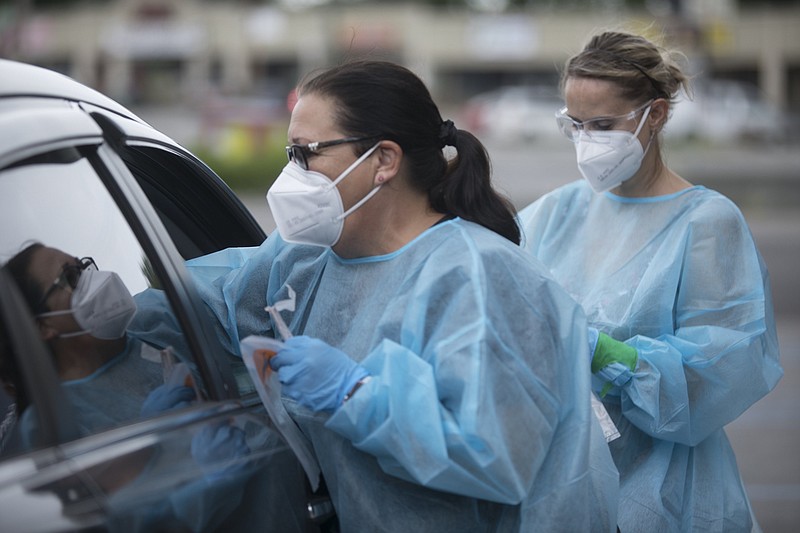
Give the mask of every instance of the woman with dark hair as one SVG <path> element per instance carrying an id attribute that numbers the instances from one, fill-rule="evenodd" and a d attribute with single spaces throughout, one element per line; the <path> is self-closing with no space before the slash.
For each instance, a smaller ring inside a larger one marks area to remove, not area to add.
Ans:
<path id="1" fill-rule="evenodd" d="M 587 352 L 597 390 L 622 437 L 609 444 L 620 473 L 619 525 L 622 531 L 674 532 L 681 531 L 758 531 L 724 428 L 775 386 L 782 374 L 767 270 L 740 210 L 722 194 L 691 183 L 666 166 L 660 141 L 680 88 L 688 89 L 688 78 L 676 61 L 677 55 L 640 36 L 618 32 L 604 32 L 594 36 L 581 51 L 569 60 L 561 78 L 566 105 L 556 116 L 563 134 L 575 144 L 579 170 L 584 177 L 544 196 L 520 212 L 527 249 L 550 268 L 554 276 L 583 307 L 589 320 L 591 344 Z"/>
<path id="2" fill-rule="evenodd" d="M 220 340 L 233 350 L 249 334 L 275 336 L 279 328 L 263 308 L 294 297 L 294 305 L 280 315 L 290 331 L 284 346 L 270 361 L 282 384 L 283 403 L 312 444 L 344 531 L 601 531 L 615 527 L 617 477 L 608 453 L 590 464 L 590 442 L 603 436 L 591 412 L 585 320 L 578 306 L 518 244 L 519 232 L 512 209 L 491 187 L 489 158 L 479 140 L 442 118 L 423 82 L 406 68 L 387 62 L 350 62 L 324 72 L 300 85 L 289 127 L 288 163 L 267 194 L 279 230 L 251 254 L 230 250 L 188 262 L 221 326 Z M 203 271 L 211 266 L 231 268 L 224 276 L 210 281 Z M 457 155 L 448 162 L 443 147 L 454 147 Z"/>
<path id="3" fill-rule="evenodd" d="M 3 267 L 15 281 L 37 321 L 40 334 L 52 352 L 55 369 L 68 398 L 78 408 L 80 431 L 84 434 L 139 418 L 144 400 L 152 391 L 164 382 L 160 351 L 128 333 L 127 328 L 136 312 L 136 305 L 124 283 L 116 273 L 99 269 L 91 257 L 77 258 L 58 249 L 34 242 L 11 258 Z M 181 388 L 172 393 L 187 404 L 192 398 L 192 391 Z"/>

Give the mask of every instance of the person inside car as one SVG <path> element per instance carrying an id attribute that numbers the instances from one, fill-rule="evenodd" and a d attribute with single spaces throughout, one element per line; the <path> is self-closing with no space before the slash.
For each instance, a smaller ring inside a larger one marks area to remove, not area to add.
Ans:
<path id="1" fill-rule="evenodd" d="M 99 270 L 91 257 L 78 258 L 57 249 L 34 242 L 8 261 L 4 268 L 12 275 L 37 320 L 42 337 L 53 353 L 56 370 L 64 390 L 78 412 L 82 432 L 86 434 L 102 428 L 112 427 L 141 416 L 143 405 L 148 408 L 146 414 L 156 414 L 162 404 L 164 408 L 187 404 L 195 397 L 191 387 L 173 387 L 168 398 L 163 393 L 144 404 L 151 392 L 164 384 L 163 352 L 127 333 L 127 327 L 136 312 L 136 305 L 120 277 L 114 272 Z"/>
<path id="2" fill-rule="evenodd" d="M 168 375 L 170 353 L 158 350 L 128 332 L 127 328 L 136 310 L 132 297 L 117 273 L 99 270 L 91 257 L 78 258 L 57 249 L 34 242 L 8 261 L 4 267 L 16 282 L 39 324 L 40 333 L 52 352 L 57 374 L 67 398 L 73 405 L 81 437 L 143 417 L 155 416 L 187 405 L 198 397 L 187 376 L 177 382 Z M 223 522 L 242 500 L 245 486 L 260 462 L 252 460 L 246 431 L 227 420 L 216 420 L 200 426 L 190 439 L 189 449 L 181 439 L 166 440 L 155 454 L 149 447 L 118 461 L 95 476 L 96 484 L 110 495 L 109 509 L 124 525 L 125 531 L 150 531 L 164 524 L 183 530 L 201 531 Z M 5 348 L 0 355 L 0 379 L 15 401 L 13 415 L 7 423 L 14 431 L 2 432 L 0 443 L 22 441 L 14 450 L 35 448 L 38 441 L 38 422 L 24 397 L 18 393 L 19 376 L 10 353 Z M 170 497 L 143 511 L 140 507 L 130 507 L 128 497 L 166 473 L 173 473 L 181 458 L 190 457 L 202 474 L 172 493 Z"/>

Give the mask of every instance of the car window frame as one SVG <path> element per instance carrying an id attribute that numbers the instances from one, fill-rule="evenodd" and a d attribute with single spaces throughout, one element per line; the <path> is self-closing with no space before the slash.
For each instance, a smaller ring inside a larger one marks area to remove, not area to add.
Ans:
<path id="1" fill-rule="evenodd" d="M 231 220 L 243 234 L 232 238 L 239 241 L 233 246 L 258 246 L 267 238 L 266 233 L 240 199 L 219 175 L 201 160 L 174 140 L 137 119 L 120 115 L 91 103 L 79 102 L 80 107 L 90 113 L 102 128 L 103 124 L 110 123 L 116 132 L 108 131 L 116 137 L 118 152 L 124 149 L 147 148 L 158 149 L 181 159 L 196 170 L 201 180 L 200 184 L 213 196 L 214 200 L 222 202 L 222 210 L 234 216 Z M 207 254 L 222 248 L 206 251 Z"/>
<path id="2" fill-rule="evenodd" d="M 113 126 L 113 122 L 100 120 L 97 115 L 93 115 L 103 129 L 106 142 L 98 147 L 96 154 L 98 164 L 89 159 L 132 230 L 143 250 L 150 260 L 154 272 L 161 282 L 164 292 L 185 338 L 206 388 L 210 400 L 238 399 L 238 391 L 232 371 L 228 365 L 223 364 L 210 351 L 215 342 L 207 325 L 207 318 L 200 310 L 205 307 L 185 267 L 183 259 L 146 195 L 118 152 L 120 143 L 124 142 L 124 134 Z"/>
<path id="3" fill-rule="evenodd" d="M 229 215 L 226 219 L 229 231 L 236 231 L 237 235 L 232 235 L 228 243 L 215 242 L 213 248 L 203 251 L 209 254 L 225 248 L 241 246 L 259 246 L 267 237 L 263 229 L 239 198 L 216 173 L 201 160 L 174 141 L 146 125 L 133 119 L 116 114 L 89 104 L 81 104 L 91 111 L 92 116 L 104 131 L 105 138 L 125 164 L 127 174 L 131 174 L 138 186 L 136 193 L 137 200 L 147 206 L 147 210 L 152 212 L 152 218 L 169 238 L 170 253 L 178 253 L 171 256 L 173 271 L 181 272 L 181 279 L 188 287 L 194 302 L 187 305 L 191 310 L 205 309 L 205 303 L 200 300 L 194 285 L 194 279 L 189 275 L 184 263 L 188 258 L 181 254 L 161 218 L 152 198 L 145 191 L 138 175 L 133 175 L 122 152 L 131 148 L 145 148 L 162 151 L 170 157 L 178 157 L 193 173 L 193 177 L 201 181 L 195 187 L 203 190 L 215 202 L 222 202 L 220 209 Z M 234 398 L 249 405 L 260 403 L 255 390 L 244 390 L 240 388 L 229 354 L 211 350 L 206 356 L 216 370 L 212 375 L 222 375 L 225 380 L 223 385 L 228 395 L 216 399 Z M 197 317 L 202 325 L 199 330 L 203 337 L 200 347 L 212 347 L 218 342 L 208 334 L 214 330 L 206 313 L 199 312 Z M 181 196 L 173 194 L 170 190 L 170 196 Z"/>
<path id="4" fill-rule="evenodd" d="M 143 249 L 150 259 L 156 275 L 162 280 L 165 292 L 192 352 L 207 390 L 209 400 L 243 400 L 229 361 L 225 360 L 224 354 L 215 354 L 211 348 L 216 343 L 210 336 L 209 318 L 201 311 L 205 305 L 200 298 L 193 281 L 185 267 L 184 259 L 175 246 L 169 233 L 135 176 L 131 173 L 119 152 L 130 146 L 146 146 L 160 149 L 182 158 L 198 170 L 204 182 L 214 194 L 226 203 L 226 210 L 241 215 L 240 222 L 248 231 L 253 244 L 266 238 L 263 230 L 227 185 L 207 165 L 169 138 L 133 118 L 81 102 L 65 102 L 63 106 L 48 106 L 41 116 L 64 115 L 58 120 L 69 125 L 68 131 L 53 139 L 51 133 L 37 122 L 42 138 L 42 142 L 33 142 L 22 150 L 10 150 L 0 154 L 3 168 L 22 163 L 27 159 L 61 148 L 92 146 L 94 151 L 85 156 L 109 193 Z M 258 403 L 255 394 L 245 394 L 245 404 Z M 26 101 L 32 106 L 35 102 L 35 98 L 27 97 Z"/>

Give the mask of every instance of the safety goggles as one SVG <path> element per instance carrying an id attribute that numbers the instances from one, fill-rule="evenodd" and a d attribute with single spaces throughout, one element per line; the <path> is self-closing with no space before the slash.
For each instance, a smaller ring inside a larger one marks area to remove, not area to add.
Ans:
<path id="1" fill-rule="evenodd" d="M 76 256 L 75 263 L 67 263 L 63 265 L 58 276 L 48 288 L 36 307 L 37 312 L 43 310 L 46 302 L 55 290 L 60 288 L 74 290 L 76 288 L 82 272 L 88 269 L 98 270 L 97 266 L 93 258 L 89 257 L 77 258 Z"/>
<path id="2" fill-rule="evenodd" d="M 321 149 L 342 144 L 364 141 L 377 138 L 376 136 L 370 136 L 366 137 L 349 137 L 327 141 L 314 142 L 302 145 L 298 144 L 294 144 L 285 147 L 288 160 L 297 164 L 304 170 L 308 170 L 308 160 L 311 155 L 316 153 Z"/>
<path id="3" fill-rule="evenodd" d="M 616 116 L 604 117 L 598 117 L 583 121 L 577 121 L 569 116 L 567 106 L 556 112 L 556 119 L 559 129 L 563 135 L 573 142 L 577 142 L 581 131 L 591 139 L 593 133 L 610 131 L 611 130 L 626 130 L 626 123 L 636 118 L 638 114 L 642 112 L 652 104 L 654 100 L 650 100 L 641 106 L 626 114 Z"/>

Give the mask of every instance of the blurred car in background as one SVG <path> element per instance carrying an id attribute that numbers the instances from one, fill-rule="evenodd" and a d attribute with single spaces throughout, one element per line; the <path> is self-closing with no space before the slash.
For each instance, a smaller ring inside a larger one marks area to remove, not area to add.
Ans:
<path id="1" fill-rule="evenodd" d="M 560 138 L 560 134 L 555 119 L 555 114 L 563 105 L 563 100 L 558 96 L 556 88 L 547 86 L 506 86 L 474 96 L 465 103 L 460 112 L 459 124 L 483 140 L 505 142 L 528 141 L 541 141 Z"/>
<path id="2" fill-rule="evenodd" d="M 665 138 L 676 141 L 697 140 L 720 144 L 739 142 L 783 142 L 790 132 L 789 121 L 776 106 L 761 96 L 755 87 L 744 83 L 725 80 L 701 80 L 694 85 L 692 99 L 681 94 L 664 131 Z M 564 104 L 555 87 L 514 85 L 503 87 L 474 96 L 466 101 L 460 111 L 460 124 L 483 140 L 490 142 L 546 141 L 561 138 L 555 122 L 555 114 Z"/>
<path id="3" fill-rule="evenodd" d="M 228 248 L 257 246 L 265 239 L 264 232 L 226 184 L 195 156 L 115 102 L 65 76 L 34 66 L 0 59 L 0 265 L 34 241 L 80 256 L 91 256 L 101 270 L 116 271 L 139 305 L 135 320 L 154 335 L 141 341 L 153 344 L 166 382 L 177 360 L 188 368 L 198 399 L 185 407 L 157 413 L 138 411 L 131 419 L 88 431 L 76 422 L 86 414 L 73 403 L 68 388 L 77 382 L 59 378 L 52 344 L 44 342 L 40 323 L 5 269 L 0 269 L 0 368 L 2 375 L 0 442 L 0 531 L 319 531 L 308 518 L 306 479 L 298 461 L 277 434 L 239 357 L 220 348 L 208 312 L 184 263 L 189 259 Z M 125 399 L 124 383 L 90 407 L 115 411 Z M 163 303 L 156 314 L 142 318 L 144 295 Z M 123 377 L 133 382 L 139 377 L 134 373 Z"/>
<path id="4" fill-rule="evenodd" d="M 682 94 L 664 130 L 664 134 L 667 139 L 705 140 L 714 143 L 748 142 L 782 142 L 787 131 L 787 121 L 778 108 L 760 95 L 755 87 L 746 83 L 724 80 L 705 80 L 694 84 L 691 99 Z"/>
<path id="5" fill-rule="evenodd" d="M 268 93 L 265 91 L 257 97 L 233 97 L 218 95 L 208 95 L 201 103 L 199 113 L 200 117 L 199 130 L 196 134 L 198 143 L 209 148 L 218 155 L 226 155 L 232 157 L 252 157 L 268 148 L 268 138 L 275 133 L 284 138 L 290 112 L 286 95 Z"/>

